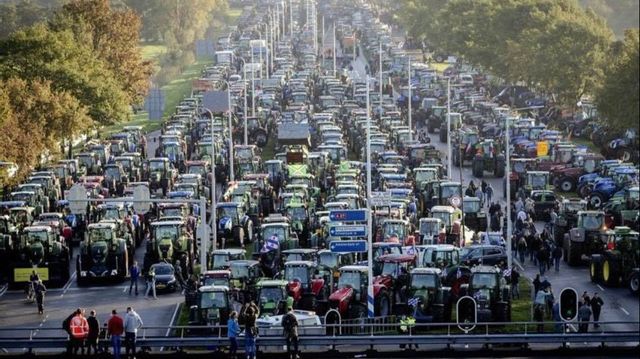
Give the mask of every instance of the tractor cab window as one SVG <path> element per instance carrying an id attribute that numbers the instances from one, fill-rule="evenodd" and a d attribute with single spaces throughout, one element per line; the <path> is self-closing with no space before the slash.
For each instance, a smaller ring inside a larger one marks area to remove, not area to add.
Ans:
<path id="1" fill-rule="evenodd" d="M 495 274 L 485 273 L 475 273 L 473 276 L 473 289 L 483 289 L 485 288 L 490 289 L 494 288 L 498 285 Z"/>
<path id="2" fill-rule="evenodd" d="M 224 266 L 228 265 L 228 261 L 230 260 L 229 255 L 225 254 L 217 254 L 213 255 L 212 261 L 213 265 L 213 268 L 220 268 Z"/>
<path id="3" fill-rule="evenodd" d="M 320 254 L 318 259 L 319 265 L 324 266 L 331 268 L 337 268 L 339 265 L 338 260 L 339 256 L 335 254 L 330 252 L 324 252 Z"/>
<path id="4" fill-rule="evenodd" d="M 396 237 L 399 239 L 401 239 L 405 238 L 405 228 L 404 223 L 398 222 L 387 222 L 382 226 L 384 226 L 383 233 L 384 231 L 385 239 L 389 238 Z"/>
<path id="5" fill-rule="evenodd" d="M 338 284 L 338 288 L 343 289 L 341 288 L 346 288 L 350 287 L 359 292 L 361 285 L 361 276 L 359 272 L 342 272 L 339 279 Z"/>
<path id="6" fill-rule="evenodd" d="M 223 292 L 203 292 L 201 298 L 200 309 L 219 308 L 224 308 L 228 307 L 227 302 L 227 295 Z"/>
<path id="7" fill-rule="evenodd" d="M 545 187 L 547 183 L 546 176 L 530 174 L 529 177 L 529 181 L 530 185 L 534 188 L 543 188 Z"/>
<path id="8" fill-rule="evenodd" d="M 450 198 L 454 196 L 460 196 L 461 191 L 460 190 L 460 186 L 454 185 L 450 185 L 442 186 L 441 184 L 441 197 L 444 198 Z"/>
<path id="9" fill-rule="evenodd" d="M 440 229 L 440 225 L 439 227 L 440 222 L 436 221 L 424 221 L 420 223 L 420 234 L 423 235 L 431 235 L 437 233 L 439 233 Z"/>
<path id="10" fill-rule="evenodd" d="M 155 236 L 155 238 L 160 239 L 171 239 L 178 238 L 179 234 L 179 231 L 177 226 L 155 226 L 154 232 Z"/>
<path id="11" fill-rule="evenodd" d="M 248 147 L 243 147 L 241 148 L 236 148 L 236 157 L 242 160 L 251 160 L 253 157 L 253 153 L 252 148 Z"/>
<path id="12" fill-rule="evenodd" d="M 161 210 L 161 217 L 183 217 L 187 214 L 183 207 L 166 207 Z"/>
<path id="13" fill-rule="evenodd" d="M 273 237 L 274 235 L 277 236 L 279 240 L 284 240 L 286 237 L 286 227 L 282 226 L 270 226 L 263 228 L 263 238 L 267 239 Z"/>
<path id="14" fill-rule="evenodd" d="M 262 287 L 260 290 L 260 302 L 262 303 L 275 302 L 280 302 L 280 301 L 285 299 L 283 295 L 283 291 L 278 287 Z"/>
<path id="15" fill-rule="evenodd" d="M 445 267 L 449 265 L 459 263 L 459 253 L 456 251 L 452 251 L 448 250 L 444 251 L 438 250 L 433 250 L 430 257 L 431 263 L 435 263 L 437 267 Z"/>
<path id="16" fill-rule="evenodd" d="M 101 219 L 114 220 L 112 219 L 120 220 L 124 219 L 124 213 L 117 208 L 115 207 L 108 207 L 103 209 Z"/>
<path id="17" fill-rule="evenodd" d="M 482 150 L 484 154 L 493 154 L 493 142 L 489 141 L 486 141 L 482 143 Z"/>
<path id="18" fill-rule="evenodd" d="M 463 202 L 463 211 L 466 213 L 476 213 L 480 212 L 480 202 L 479 200 L 471 199 L 465 199 Z"/>
<path id="19" fill-rule="evenodd" d="M 292 281 L 297 281 L 304 285 L 308 284 L 309 280 L 308 279 L 308 271 L 307 267 L 303 266 L 286 266 L 285 271 L 285 278 Z"/>
<path id="20" fill-rule="evenodd" d="M 149 171 L 154 172 L 159 172 L 164 171 L 165 167 L 165 165 L 164 161 L 150 161 L 149 164 Z"/>
<path id="21" fill-rule="evenodd" d="M 41 231 L 37 232 L 29 232 L 27 240 L 29 244 L 38 243 L 47 243 L 48 235 L 49 234 L 45 231 Z"/>
<path id="22" fill-rule="evenodd" d="M 586 229 L 587 230 L 595 230 L 599 229 L 602 225 L 604 220 L 604 216 L 600 213 L 596 214 L 584 214 L 581 216 L 579 218 L 578 226 Z"/>
<path id="23" fill-rule="evenodd" d="M 444 211 L 439 211 L 435 212 L 436 211 L 432 212 L 432 217 L 438 219 L 440 219 L 442 224 L 448 227 L 452 225 L 452 221 L 451 220 L 452 214 L 448 212 Z"/>
<path id="24" fill-rule="evenodd" d="M 190 174 L 198 174 L 205 175 L 205 166 L 203 165 L 189 165 L 187 173 Z"/>
<path id="25" fill-rule="evenodd" d="M 436 172 L 434 171 L 417 171 L 415 175 L 415 179 L 416 183 L 431 181 L 436 179 Z"/>
<path id="26" fill-rule="evenodd" d="M 436 284 L 437 280 L 436 275 L 430 274 L 413 274 L 411 282 L 411 286 L 414 288 L 421 289 L 436 288 Z"/>
<path id="27" fill-rule="evenodd" d="M 222 207 L 218 207 L 218 218 L 226 217 L 231 218 L 235 218 L 238 214 L 238 207 L 232 206 L 226 206 Z"/>

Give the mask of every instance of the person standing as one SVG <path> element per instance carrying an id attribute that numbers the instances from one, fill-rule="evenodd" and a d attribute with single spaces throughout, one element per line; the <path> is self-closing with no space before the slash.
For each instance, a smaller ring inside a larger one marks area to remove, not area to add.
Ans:
<path id="1" fill-rule="evenodd" d="M 245 317 L 245 351 L 247 359 L 256 359 L 256 341 L 257 331 L 256 324 L 257 314 L 252 306 L 249 306 L 246 312 Z"/>
<path id="2" fill-rule="evenodd" d="M 537 329 L 537 333 L 544 333 L 544 323 L 543 325 L 545 311 L 547 300 L 547 294 L 546 290 L 541 289 L 537 291 L 534 302 L 534 319 L 538 322 Z"/>
<path id="3" fill-rule="evenodd" d="M 299 359 L 298 342 L 298 322 L 292 307 L 289 307 L 287 314 L 284 315 L 282 319 L 282 323 L 284 331 L 284 335 L 286 339 L 287 347 L 287 351 L 289 359 Z"/>
<path id="4" fill-rule="evenodd" d="M 132 307 L 127 308 L 127 313 L 124 320 L 125 342 L 126 353 L 127 357 L 131 352 L 131 357 L 135 357 L 136 351 L 136 339 L 137 331 L 143 324 L 142 320 L 138 313 L 134 311 Z"/>
<path id="5" fill-rule="evenodd" d="M 77 355 L 80 349 L 82 355 L 84 355 L 84 343 L 88 335 L 89 329 L 88 323 L 84 315 L 84 310 L 78 309 L 75 316 L 71 319 L 70 324 L 71 335 L 73 339 L 72 352 L 73 355 Z"/>
<path id="6" fill-rule="evenodd" d="M 140 274 L 140 269 L 137 261 L 134 261 L 133 264 L 130 269 L 130 277 L 131 283 L 130 281 L 129 296 L 130 294 L 131 296 L 133 287 L 135 286 L 135 295 L 138 295 L 138 281 Z"/>
<path id="7" fill-rule="evenodd" d="M 229 358 L 236 359 L 238 345 L 237 344 L 237 337 L 240 331 L 240 329 L 237 318 L 237 312 L 233 311 L 230 315 L 227 323 L 228 331 L 228 336 L 230 343 L 229 354 Z"/>
<path id="8" fill-rule="evenodd" d="M 524 237 L 525 236 L 520 236 L 517 246 L 519 257 L 520 262 L 524 265 L 527 248 L 527 243 Z"/>
<path id="9" fill-rule="evenodd" d="M 93 348 L 94 354 L 98 354 L 98 338 L 100 330 L 100 324 L 96 316 L 96 311 L 91 309 L 90 315 L 87 319 L 88 327 L 89 329 L 86 341 L 87 355 L 91 355 L 91 348 Z"/>
<path id="10" fill-rule="evenodd" d="M 534 289 L 534 293 L 536 293 L 536 295 L 541 288 L 541 281 L 540 274 L 536 274 L 536 276 L 533 281 Z"/>
<path id="11" fill-rule="evenodd" d="M 563 323 L 562 324 L 562 319 L 560 316 L 560 306 L 559 301 L 554 301 L 554 303 L 552 307 L 552 318 L 554 322 L 555 322 L 554 327 L 556 333 L 562 333 Z"/>
<path id="12" fill-rule="evenodd" d="M 597 292 L 594 292 L 593 296 L 590 301 L 591 307 L 593 314 L 594 328 L 599 328 L 600 326 L 598 322 L 600 317 L 602 307 L 604 304 L 604 302 Z"/>
<path id="13" fill-rule="evenodd" d="M 148 298 L 150 293 L 153 292 L 153 296 L 156 300 L 157 299 L 156 292 L 156 283 L 155 272 L 154 268 L 150 268 L 147 275 L 147 284 L 145 297 Z"/>
<path id="14" fill-rule="evenodd" d="M 112 315 L 108 322 L 107 329 L 109 334 L 111 338 L 111 342 L 113 350 L 114 359 L 120 359 L 121 349 L 121 337 L 124 331 L 124 327 L 123 320 L 117 313 L 116 309 L 112 309 Z"/>
<path id="15" fill-rule="evenodd" d="M 487 204 L 491 203 L 493 194 L 493 188 L 490 183 L 487 183 L 486 190 L 485 189 L 486 198 L 486 202 Z"/>
<path id="16" fill-rule="evenodd" d="M 556 272 L 559 272 L 561 257 L 562 259 L 563 252 L 562 247 L 556 245 L 553 251 L 553 257 L 555 269 Z"/>
<path id="17" fill-rule="evenodd" d="M 34 289 L 36 302 L 37 303 L 38 311 L 39 315 L 44 313 L 44 299 L 47 289 L 44 285 L 42 281 L 38 279 L 38 280 L 35 285 Z"/>
<path id="18" fill-rule="evenodd" d="M 581 304 L 578 310 L 578 318 L 580 323 L 579 326 L 579 332 L 582 333 L 587 333 L 588 331 L 589 322 L 591 318 L 592 312 L 588 302 L 581 302 Z"/>
<path id="19" fill-rule="evenodd" d="M 515 266 L 513 266 L 511 270 L 510 276 L 510 280 L 511 290 L 512 299 L 518 299 L 520 298 L 519 289 L 519 281 L 520 275 Z"/>
<path id="20" fill-rule="evenodd" d="M 484 193 L 480 187 L 477 187 L 475 191 L 475 196 L 480 199 L 480 203 L 482 208 L 484 207 Z"/>

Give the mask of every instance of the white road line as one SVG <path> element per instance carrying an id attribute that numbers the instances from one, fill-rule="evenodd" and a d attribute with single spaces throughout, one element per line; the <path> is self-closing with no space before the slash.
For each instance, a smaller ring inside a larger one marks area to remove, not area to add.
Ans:
<path id="1" fill-rule="evenodd" d="M 620 308 L 628 317 L 630 314 L 625 308 L 621 307 Z"/>
<path id="2" fill-rule="evenodd" d="M 174 325 L 174 322 L 179 309 L 181 303 L 176 303 L 174 311 L 169 324 L 170 327 Z M 171 331 L 171 328 L 167 328 L 167 330 L 165 334 L 165 337 L 168 337 Z M 163 351 L 164 347 L 162 347 L 161 346 L 160 351 Z"/>
<path id="3" fill-rule="evenodd" d="M 3 285 L 2 289 L 0 289 L 0 297 L 1 297 L 7 292 L 8 288 L 8 284 L 4 284 L 6 285 Z"/>
<path id="4" fill-rule="evenodd" d="M 600 284 L 596 284 L 596 285 L 603 293 L 605 290 Z"/>
<path id="5" fill-rule="evenodd" d="M 60 294 L 61 299 L 66 293 L 69 289 L 75 279 L 77 275 L 77 273 L 75 270 L 74 272 L 67 282 L 63 288 L 63 291 L 61 295 Z"/>

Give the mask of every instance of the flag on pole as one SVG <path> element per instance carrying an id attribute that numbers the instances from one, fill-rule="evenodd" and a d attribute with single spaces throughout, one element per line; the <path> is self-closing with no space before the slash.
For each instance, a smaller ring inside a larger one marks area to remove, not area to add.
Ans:
<path id="1" fill-rule="evenodd" d="M 412 298 L 408 300 L 408 304 L 413 307 L 416 307 L 418 305 L 419 299 L 418 297 L 413 297 L 415 298 Z"/>
<path id="2" fill-rule="evenodd" d="M 279 240 L 277 235 L 274 235 L 267 239 L 264 244 L 261 250 L 262 253 L 266 253 L 275 250 L 279 249 Z"/>

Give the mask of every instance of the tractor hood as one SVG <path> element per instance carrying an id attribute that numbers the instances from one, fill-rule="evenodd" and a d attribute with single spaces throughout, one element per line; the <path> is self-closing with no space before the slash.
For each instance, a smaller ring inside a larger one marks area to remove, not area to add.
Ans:
<path id="1" fill-rule="evenodd" d="M 391 276 L 384 275 L 380 275 L 375 277 L 373 282 L 375 287 L 377 284 L 378 286 L 391 287 L 393 279 Z"/>
<path id="2" fill-rule="evenodd" d="M 33 264 L 38 264 L 43 261 L 44 255 L 44 248 L 42 244 L 43 243 L 37 242 L 32 244 L 31 244 L 29 248 L 29 252 L 30 258 Z"/>
<path id="3" fill-rule="evenodd" d="M 94 264 L 98 264 L 103 263 L 106 261 L 108 249 L 107 243 L 103 241 L 97 241 L 99 242 L 94 242 L 91 246 L 91 257 L 94 263 Z"/>
<path id="4" fill-rule="evenodd" d="M 346 287 L 337 290 L 333 293 L 330 295 L 329 300 L 332 301 L 342 302 L 342 301 L 346 300 L 352 296 L 354 292 L 353 288 L 350 288 Z"/>
<path id="5" fill-rule="evenodd" d="M 172 257 L 172 240 L 170 239 L 161 239 L 158 244 L 158 253 L 160 258 L 163 259 L 168 259 Z"/>

